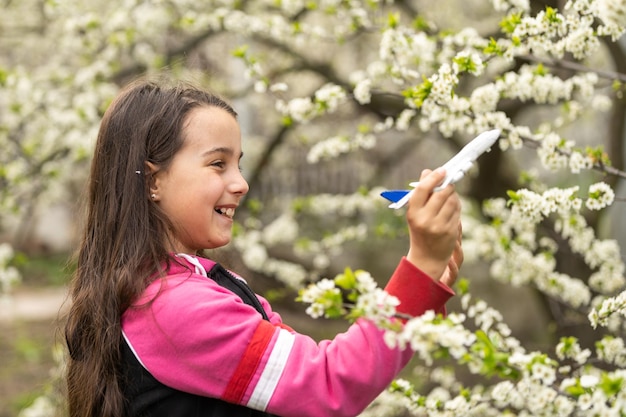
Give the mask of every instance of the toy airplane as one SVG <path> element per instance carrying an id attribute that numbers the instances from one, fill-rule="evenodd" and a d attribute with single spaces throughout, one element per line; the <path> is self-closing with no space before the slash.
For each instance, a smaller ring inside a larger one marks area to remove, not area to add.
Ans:
<path id="1" fill-rule="evenodd" d="M 446 176 L 441 184 L 434 189 L 436 191 L 443 189 L 449 184 L 453 184 L 463 178 L 465 174 L 472 166 L 474 161 L 482 154 L 490 149 L 500 136 L 500 129 L 494 129 L 482 133 L 476 137 L 466 145 L 454 156 L 442 166 L 446 171 Z M 409 200 L 415 188 L 411 190 L 390 190 L 380 193 L 383 197 L 392 202 L 388 207 L 398 209 L 404 206 Z M 413 182 L 408 185 L 413 187 L 417 186 L 418 182 Z"/>

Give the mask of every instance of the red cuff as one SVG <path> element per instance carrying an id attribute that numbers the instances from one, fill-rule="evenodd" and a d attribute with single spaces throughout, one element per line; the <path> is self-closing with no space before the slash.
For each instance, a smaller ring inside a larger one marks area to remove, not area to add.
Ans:
<path id="1" fill-rule="evenodd" d="M 433 279 L 403 257 L 384 290 L 396 297 L 400 300 L 400 304 L 397 308 L 397 312 L 413 316 L 418 316 L 429 310 L 433 310 L 437 313 L 445 314 L 445 303 L 456 293 L 446 285 Z"/>

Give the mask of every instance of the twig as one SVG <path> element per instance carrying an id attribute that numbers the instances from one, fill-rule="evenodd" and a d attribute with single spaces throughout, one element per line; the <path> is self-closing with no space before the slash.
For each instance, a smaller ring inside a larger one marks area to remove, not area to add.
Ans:
<path id="1" fill-rule="evenodd" d="M 626 83 L 626 75 L 618 72 L 606 70 L 590 68 L 578 63 L 569 61 L 544 58 L 531 55 L 518 56 L 519 59 L 531 62 L 540 63 L 555 68 L 566 69 L 578 72 L 583 72 L 587 73 L 592 72 L 597 74 L 603 78 L 613 80 L 618 80 Z"/>

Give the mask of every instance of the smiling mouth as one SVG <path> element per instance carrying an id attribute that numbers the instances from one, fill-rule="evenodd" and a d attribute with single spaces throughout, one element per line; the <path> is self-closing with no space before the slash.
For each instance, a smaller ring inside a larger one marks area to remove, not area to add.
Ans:
<path id="1" fill-rule="evenodd" d="M 232 219 L 235 213 L 235 209 L 233 208 L 215 208 L 215 211 L 221 215 L 225 216 L 231 219 Z"/>

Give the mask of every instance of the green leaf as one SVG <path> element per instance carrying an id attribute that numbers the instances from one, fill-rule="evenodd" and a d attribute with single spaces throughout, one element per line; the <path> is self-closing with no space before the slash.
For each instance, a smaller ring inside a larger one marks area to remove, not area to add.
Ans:
<path id="1" fill-rule="evenodd" d="M 457 281 L 457 289 L 460 295 L 463 295 L 468 293 L 470 284 L 469 285 L 469 280 L 465 278 L 461 278 L 461 279 Z"/>
<path id="2" fill-rule="evenodd" d="M 563 349 L 565 353 L 566 352 L 569 351 L 573 346 L 577 344 L 578 340 L 576 337 L 570 336 L 568 337 L 562 337 L 560 338 L 560 342 L 564 345 Z"/>
<path id="3" fill-rule="evenodd" d="M 412 99 L 416 107 L 420 108 L 424 102 L 429 96 L 432 90 L 433 84 L 429 79 L 424 78 L 423 83 L 419 85 L 406 90 L 402 94 L 407 98 Z"/>
<path id="4" fill-rule="evenodd" d="M 512 190 L 507 190 L 507 195 L 509 196 L 510 202 L 516 202 L 520 201 L 520 197 L 518 193 Z"/>
<path id="5" fill-rule="evenodd" d="M 548 74 L 548 70 L 545 68 L 543 64 L 539 63 L 535 68 L 533 71 L 533 74 L 539 76 L 544 76 Z"/>
<path id="6" fill-rule="evenodd" d="M 602 376 L 599 384 L 598 385 L 606 395 L 607 397 L 611 397 L 616 395 L 622 391 L 623 382 L 623 378 L 618 376 L 612 377 L 605 373 Z"/>
<path id="7" fill-rule="evenodd" d="M 400 19 L 400 17 L 399 13 L 390 13 L 388 14 L 387 23 L 389 28 L 395 28 L 398 26 Z"/>
<path id="8" fill-rule="evenodd" d="M 521 13 L 514 13 L 505 17 L 499 24 L 502 29 L 504 33 L 512 34 L 517 26 L 521 23 Z"/>
<path id="9" fill-rule="evenodd" d="M 366 187 L 362 185 L 358 187 L 357 193 L 362 196 L 367 196 L 369 193 L 369 189 Z"/>
<path id="10" fill-rule="evenodd" d="M 616 91 L 622 90 L 621 89 L 623 85 L 619 80 L 613 80 L 612 84 L 612 88 L 615 92 Z"/>
<path id="11" fill-rule="evenodd" d="M 476 67 L 475 62 L 470 58 L 472 57 L 464 56 L 460 56 L 462 57 L 457 57 L 453 58 L 453 62 L 456 63 L 459 68 L 459 72 L 467 72 L 471 73 L 476 71 Z"/>
<path id="12" fill-rule="evenodd" d="M 252 214 L 257 214 L 261 212 L 263 208 L 263 204 L 261 200 L 254 198 L 250 198 L 252 199 L 247 200 L 246 204 L 248 209 L 250 210 Z"/>
<path id="13" fill-rule="evenodd" d="M 430 30 L 430 24 L 423 16 L 419 15 L 413 20 L 412 25 L 413 29 L 414 29 L 418 31 L 425 31 Z"/>
<path id="14" fill-rule="evenodd" d="M 549 24 L 558 23 L 562 21 L 561 17 L 558 12 L 558 10 L 551 7 L 546 7 L 546 11 L 543 21 Z"/>
<path id="15" fill-rule="evenodd" d="M 329 290 L 323 295 L 325 308 L 325 317 L 332 319 L 341 318 L 345 312 L 343 305 L 343 301 L 341 293 L 338 291 Z"/>
<path id="16" fill-rule="evenodd" d="M 579 381 L 576 381 L 576 384 L 569 386 L 565 388 L 565 392 L 575 397 L 578 397 L 586 392 L 584 388 L 581 385 Z"/>
<path id="17" fill-rule="evenodd" d="M 288 127 L 292 126 L 293 124 L 293 119 L 289 116 L 283 116 L 282 121 L 281 121 L 283 126 Z"/>
<path id="18" fill-rule="evenodd" d="M 502 56 L 504 52 L 502 48 L 498 45 L 497 41 L 492 37 L 491 37 L 488 44 L 484 49 L 483 47 L 483 53 L 490 55 L 493 55 Z"/>
<path id="19" fill-rule="evenodd" d="M 532 184 L 535 180 L 535 175 L 528 171 L 524 170 L 520 171 L 520 172 L 518 181 L 523 185 L 527 185 Z"/>
<path id="20" fill-rule="evenodd" d="M 609 158 L 602 145 L 600 145 L 594 148 L 589 146 L 585 147 L 585 152 L 588 156 L 592 158 L 593 162 L 602 164 L 606 166 L 611 166 L 611 162 Z"/>
<path id="21" fill-rule="evenodd" d="M 8 71 L 2 68 L 0 68 L 0 86 L 5 86 L 8 78 Z"/>
<path id="22" fill-rule="evenodd" d="M 343 274 L 339 274 L 334 278 L 335 284 L 341 288 L 346 290 L 350 290 L 356 287 L 356 277 L 354 273 L 350 268 L 346 267 Z"/>
<path id="23" fill-rule="evenodd" d="M 245 58 L 249 47 L 248 45 L 242 45 L 233 50 L 232 54 L 234 57 L 241 58 Z"/>

